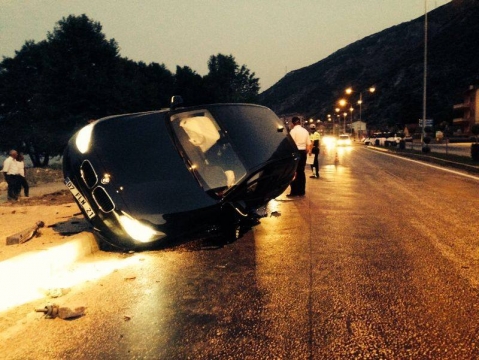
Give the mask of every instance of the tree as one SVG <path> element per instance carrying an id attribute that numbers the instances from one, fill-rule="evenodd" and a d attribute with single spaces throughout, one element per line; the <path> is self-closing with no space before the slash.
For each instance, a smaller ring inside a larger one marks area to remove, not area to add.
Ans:
<path id="1" fill-rule="evenodd" d="M 47 39 L 38 43 L 28 40 L 13 58 L 4 58 L 0 65 L 0 150 L 5 151 L 14 148 L 28 154 L 35 166 L 47 166 L 50 156 L 61 155 L 68 140 L 75 131 L 87 124 L 90 120 L 121 113 L 155 110 L 168 106 L 172 95 L 176 94 L 184 96 L 186 105 L 197 105 L 209 102 L 256 102 L 259 89 L 258 78 L 245 66 L 238 66 L 233 56 L 217 55 L 211 57 L 208 63 L 209 73 L 204 78 L 188 67 L 177 67 L 175 76 L 163 64 L 136 62 L 120 57 L 118 45 L 114 39 L 106 40 L 100 24 L 89 19 L 86 15 L 76 16 L 71 15 L 57 22 L 52 32 L 47 34 Z"/>
<path id="2" fill-rule="evenodd" d="M 227 56 L 219 54 L 211 56 L 208 62 L 209 73 L 204 78 L 205 86 L 208 96 L 208 102 L 256 102 L 259 90 L 259 79 L 255 78 L 255 74 L 250 72 L 244 64 L 240 68 L 232 55 Z"/>
<path id="3" fill-rule="evenodd" d="M 168 70 L 164 64 L 152 63 L 146 65 L 140 62 L 139 67 L 140 73 L 142 77 L 142 81 L 139 91 L 143 97 L 143 101 L 141 102 L 142 110 L 153 110 L 168 106 L 173 91 L 175 80 L 173 74 Z"/>
<path id="4" fill-rule="evenodd" d="M 44 115 L 48 110 L 45 93 L 45 89 L 42 81 L 47 44 L 43 41 L 37 44 L 28 40 L 14 58 L 5 58 L 0 65 L 0 116 L 1 120 L 0 127 L 0 136 L 3 141 L 3 150 L 14 148 L 28 152 L 27 146 L 36 140 L 34 138 L 42 138 L 44 134 L 43 130 L 36 120 Z"/>
<path id="5" fill-rule="evenodd" d="M 183 99 L 186 106 L 190 106 L 203 104 L 207 101 L 207 97 L 204 90 L 204 82 L 203 78 L 189 67 L 187 66 L 182 67 L 178 66 L 176 68 L 174 94 L 181 95 Z"/>
<path id="6" fill-rule="evenodd" d="M 107 115 L 118 99 L 114 98 L 115 92 L 110 90 L 115 81 L 115 71 L 118 60 L 118 46 L 114 40 L 107 41 L 101 31 L 101 25 L 88 19 L 84 14 L 78 17 L 70 16 L 59 21 L 53 32 L 47 34 L 47 40 L 37 44 L 28 40 L 14 58 L 5 58 L 0 65 L 0 119 L 0 136 L 10 139 L 10 147 L 21 147 L 30 155 L 34 166 L 46 166 L 50 155 L 60 155 L 66 142 L 74 130 L 86 124 L 89 119 Z"/>
<path id="7" fill-rule="evenodd" d="M 117 70 L 120 59 L 118 53 L 118 45 L 114 39 L 106 40 L 105 35 L 101 32 L 102 28 L 100 24 L 89 19 L 86 15 L 76 16 L 71 15 L 58 22 L 53 32 L 47 34 L 48 50 L 47 65 L 45 69 L 45 80 L 48 84 L 51 105 L 60 110 L 55 122 L 71 129 L 85 124 L 90 119 L 109 115 L 122 99 L 113 89 L 117 86 Z M 77 124 L 77 118 L 82 119 L 80 124 Z"/>

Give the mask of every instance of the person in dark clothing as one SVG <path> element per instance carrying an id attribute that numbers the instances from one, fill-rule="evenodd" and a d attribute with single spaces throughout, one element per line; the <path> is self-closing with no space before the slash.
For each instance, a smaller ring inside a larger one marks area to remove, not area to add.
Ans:
<path id="1" fill-rule="evenodd" d="M 311 152 L 314 155 L 313 162 L 309 162 L 311 166 L 311 168 L 313 175 L 309 177 L 312 178 L 319 178 L 319 164 L 318 159 L 320 151 L 320 135 L 316 128 L 315 124 L 311 124 L 310 127 L 311 134 L 310 135 L 310 139 L 312 146 L 312 148 L 309 156 L 311 156 Z"/>
<path id="2" fill-rule="evenodd" d="M 319 162 L 318 160 L 320 152 L 319 140 L 314 140 L 312 143 L 312 149 L 311 151 L 314 157 L 313 162 L 311 165 L 311 169 L 313 173 L 314 174 L 309 177 L 318 179 L 319 177 Z"/>
<path id="3" fill-rule="evenodd" d="M 24 194 L 25 197 L 29 197 L 29 187 L 28 183 L 26 179 L 25 165 L 24 161 L 24 157 L 22 153 L 18 153 L 16 161 L 17 163 L 17 168 L 18 172 L 17 179 L 17 189 L 18 193 L 20 193 L 22 188 L 23 188 Z"/>
<path id="4" fill-rule="evenodd" d="M 292 191 L 286 196 L 291 197 L 304 196 L 305 194 L 306 179 L 305 176 L 305 168 L 307 156 L 307 153 L 311 151 L 311 143 L 308 130 L 302 127 L 299 117 L 293 117 L 292 120 L 293 127 L 290 132 L 290 134 L 296 145 L 300 156 L 296 172 L 296 176 L 290 185 Z"/>

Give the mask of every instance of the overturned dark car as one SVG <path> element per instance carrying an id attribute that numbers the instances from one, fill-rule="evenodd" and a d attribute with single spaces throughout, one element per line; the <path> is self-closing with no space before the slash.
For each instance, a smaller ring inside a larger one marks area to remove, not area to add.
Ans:
<path id="1" fill-rule="evenodd" d="M 72 193 L 84 216 L 91 224 L 101 243 L 112 245 L 120 249 L 138 250 L 152 248 L 169 240 L 186 236 L 237 235 L 240 227 L 257 223 L 260 215 L 257 210 L 282 193 L 293 179 L 298 161 L 297 147 L 283 127 L 282 121 L 269 108 L 248 104 L 215 104 L 186 108 L 177 108 L 108 117 L 95 121 L 78 131 L 70 140 L 63 155 L 63 168 L 65 183 Z"/>

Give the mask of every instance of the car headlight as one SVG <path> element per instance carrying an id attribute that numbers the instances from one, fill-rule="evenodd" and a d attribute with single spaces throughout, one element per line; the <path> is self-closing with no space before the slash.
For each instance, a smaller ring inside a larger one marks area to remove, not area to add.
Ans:
<path id="1" fill-rule="evenodd" d="M 83 154 L 87 152 L 90 146 L 91 135 L 92 133 L 93 128 L 93 124 L 89 124 L 81 129 L 78 133 L 75 141 L 77 149 Z"/>
<path id="2" fill-rule="evenodd" d="M 143 243 L 147 243 L 158 239 L 159 238 L 166 236 L 166 234 L 162 233 L 143 223 L 133 218 L 125 213 L 121 213 L 123 214 L 118 215 L 118 220 L 121 225 L 125 231 L 131 238 L 135 240 Z"/>

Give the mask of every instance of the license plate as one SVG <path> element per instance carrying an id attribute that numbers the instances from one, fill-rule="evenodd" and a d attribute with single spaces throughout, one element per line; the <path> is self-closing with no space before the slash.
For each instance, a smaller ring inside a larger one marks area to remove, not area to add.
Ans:
<path id="1" fill-rule="evenodd" d="M 90 219 L 94 217 L 95 213 L 92 208 L 88 202 L 76 187 L 71 181 L 68 177 L 64 180 L 65 184 L 71 192 L 79 204 L 83 209 L 88 217 Z"/>

